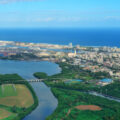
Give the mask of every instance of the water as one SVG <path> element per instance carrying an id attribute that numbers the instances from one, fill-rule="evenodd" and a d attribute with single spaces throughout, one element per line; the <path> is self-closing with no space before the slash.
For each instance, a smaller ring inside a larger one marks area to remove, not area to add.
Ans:
<path id="1" fill-rule="evenodd" d="M 75 83 L 82 82 L 84 80 L 75 79 L 71 80 L 65 81 L 65 83 Z"/>
<path id="2" fill-rule="evenodd" d="M 120 99 L 118 98 L 113 97 L 108 95 L 101 94 L 93 91 L 89 91 L 91 92 L 86 93 L 92 95 L 97 96 L 108 99 L 108 100 L 115 101 L 120 103 Z"/>
<path id="3" fill-rule="evenodd" d="M 112 29 L 0 29 L 0 40 L 16 41 L 27 42 L 42 43 L 59 44 L 67 45 L 68 44 L 71 42 L 75 45 L 79 44 L 83 46 L 115 46 L 120 47 L 120 29 L 116 28 L 117 29 L 113 28 L 114 29 L 110 28 Z"/>
<path id="4" fill-rule="evenodd" d="M 108 46 L 113 47 L 115 46 L 120 47 L 120 29 L 0 29 L 0 40 L 16 41 L 23 42 L 24 42 L 45 43 L 66 45 L 72 42 L 74 46 L 78 44 L 84 46 Z M 33 73 L 36 72 L 45 72 L 49 74 L 50 75 L 61 72 L 58 66 L 58 65 L 48 62 L 37 62 L 9 61 L 4 61 L 0 60 L 0 73 L 17 73 L 26 79 L 30 79 L 33 78 Z M 32 85 L 38 97 L 39 101 L 39 105 L 36 110 L 31 113 L 30 115 L 26 116 L 24 120 L 43 120 L 54 111 L 58 104 L 56 99 L 53 95 L 48 87 L 43 83 L 32 83 Z"/>
<path id="5" fill-rule="evenodd" d="M 102 82 L 111 83 L 112 81 L 112 79 L 105 78 L 105 79 L 100 80 L 100 82 Z"/>
<path id="6" fill-rule="evenodd" d="M 5 60 L 7 61 L 1 60 L 0 61 L 0 73 L 5 74 L 17 73 L 21 76 L 26 79 L 29 79 L 34 78 L 33 75 L 33 73 L 38 72 L 45 72 L 49 75 L 55 74 L 60 72 L 60 69 L 58 65 L 54 63 L 45 61 L 41 62 L 21 61 L 13 61 Z M 56 98 L 53 95 L 50 90 L 44 83 L 40 82 L 41 83 L 33 83 L 31 84 L 33 87 L 38 97 L 39 101 L 39 106 L 29 115 L 24 118 L 24 120 L 45 120 L 46 117 L 53 113 L 53 112 L 56 108 L 58 103 Z"/>

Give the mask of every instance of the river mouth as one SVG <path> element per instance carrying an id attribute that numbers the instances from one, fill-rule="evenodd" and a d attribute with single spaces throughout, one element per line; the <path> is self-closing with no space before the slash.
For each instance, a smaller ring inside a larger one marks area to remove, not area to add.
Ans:
<path id="1" fill-rule="evenodd" d="M 0 74 L 11 74 L 16 73 L 18 74 L 25 79 L 30 79 L 34 78 L 33 73 L 38 72 L 44 72 L 50 75 L 56 74 L 61 72 L 61 70 L 57 64 L 51 62 L 45 61 L 35 62 L 29 61 L 20 61 L 0 60 Z M 56 108 L 58 104 L 58 102 L 57 100 L 52 93 L 49 87 L 48 87 L 42 82 L 38 82 L 40 83 L 31 83 L 32 86 L 38 98 L 39 104 L 37 108 L 30 114 L 23 119 L 24 120 L 45 120 L 45 118 L 52 114 Z"/>

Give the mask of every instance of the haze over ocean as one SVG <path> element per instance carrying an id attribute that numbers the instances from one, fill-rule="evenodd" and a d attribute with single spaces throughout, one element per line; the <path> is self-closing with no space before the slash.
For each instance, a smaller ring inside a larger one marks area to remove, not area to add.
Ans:
<path id="1" fill-rule="evenodd" d="M 72 41 L 73 45 L 77 45 L 78 44 L 84 46 L 108 46 L 113 47 L 115 46 L 120 47 L 120 28 L 106 29 L 74 29 L 76 28 L 72 29 L 47 29 L 43 28 L 45 29 L 0 29 L 0 40 L 15 41 L 26 42 L 43 43 L 57 44 L 61 44 L 65 45 L 71 43 Z"/>

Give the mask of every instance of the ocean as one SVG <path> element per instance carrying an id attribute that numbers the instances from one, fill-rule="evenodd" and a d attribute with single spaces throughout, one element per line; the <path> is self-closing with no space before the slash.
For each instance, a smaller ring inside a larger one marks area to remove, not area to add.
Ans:
<path id="1" fill-rule="evenodd" d="M 43 28 L 45 29 L 0 29 L 0 40 L 14 41 L 29 42 L 40 43 L 44 43 L 57 44 L 66 45 L 70 43 L 73 43 L 73 45 L 77 45 L 78 44 L 82 46 L 108 46 L 112 47 L 117 46 L 115 47 L 120 47 L 120 28 L 102 29 L 71 29 L 73 28 L 65 29 L 47 29 Z"/>

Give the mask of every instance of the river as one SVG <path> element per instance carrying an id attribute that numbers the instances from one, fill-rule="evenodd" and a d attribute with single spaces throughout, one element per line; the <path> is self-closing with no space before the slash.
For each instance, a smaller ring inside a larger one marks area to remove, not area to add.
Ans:
<path id="1" fill-rule="evenodd" d="M 20 75 L 22 77 L 26 79 L 30 79 L 34 78 L 33 73 L 38 72 L 44 72 L 48 74 L 49 75 L 51 75 L 62 72 L 61 71 L 61 70 L 57 64 L 51 62 L 43 61 L 39 62 L 25 61 L 16 61 L 4 60 L 0 60 L 0 73 L 5 74 L 11 74 L 16 73 Z M 42 82 L 38 82 L 40 83 L 31 83 L 32 87 L 33 85 L 34 90 L 36 93 L 38 97 L 39 103 L 38 107 L 30 114 L 23 119 L 24 120 L 45 120 L 45 118 L 53 113 L 57 106 L 58 102 L 57 100 L 53 95 L 49 87 L 48 87 Z M 85 92 L 85 93 L 101 97 L 118 102 L 120 102 L 120 99 L 109 96 L 106 96 L 102 94 L 100 94 L 96 92 L 91 91 L 89 92 Z"/>
<path id="2" fill-rule="evenodd" d="M 99 93 L 94 91 L 91 91 L 86 93 L 88 94 L 101 97 L 109 100 L 119 102 L 120 104 L 120 98 L 117 98 L 112 96 Z"/>
<path id="3" fill-rule="evenodd" d="M 51 62 L 43 61 L 39 62 L 27 61 L 16 61 L 4 60 L 0 60 L 0 73 L 3 74 L 9 74 L 16 73 L 20 75 L 22 77 L 26 79 L 30 79 L 34 78 L 33 75 L 33 73 L 38 72 L 44 72 L 48 74 L 48 75 L 52 75 L 58 73 L 60 73 L 61 70 L 57 64 Z M 46 117 L 53 113 L 57 106 L 58 102 L 56 98 L 53 95 L 49 87 L 48 87 L 42 82 L 38 82 L 40 83 L 31 83 L 31 84 L 33 87 L 35 92 L 36 92 L 39 102 L 39 104 L 37 108 L 30 114 L 23 119 L 24 120 L 45 120 Z"/>

